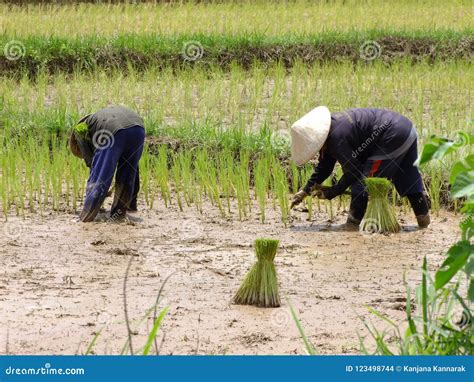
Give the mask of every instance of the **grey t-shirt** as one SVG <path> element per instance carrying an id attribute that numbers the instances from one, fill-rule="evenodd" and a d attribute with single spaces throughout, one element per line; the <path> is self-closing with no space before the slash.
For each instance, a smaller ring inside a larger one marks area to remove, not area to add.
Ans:
<path id="1" fill-rule="evenodd" d="M 88 137 L 82 137 L 77 134 L 75 136 L 82 155 L 88 167 L 91 167 L 94 152 L 96 148 L 93 142 L 100 140 L 99 135 L 104 131 L 114 134 L 120 130 L 138 126 L 144 128 L 144 123 L 142 118 L 134 111 L 123 106 L 117 106 L 113 105 L 102 109 L 93 114 L 88 115 L 82 118 L 78 123 L 85 123 L 88 128 Z"/>
<path id="2" fill-rule="evenodd" d="M 100 110 L 81 119 L 78 123 L 85 122 L 89 128 L 90 136 L 93 137 L 99 130 L 107 130 L 114 134 L 119 130 L 131 127 L 138 126 L 144 127 L 143 119 L 134 111 L 123 106 L 110 106 Z"/>

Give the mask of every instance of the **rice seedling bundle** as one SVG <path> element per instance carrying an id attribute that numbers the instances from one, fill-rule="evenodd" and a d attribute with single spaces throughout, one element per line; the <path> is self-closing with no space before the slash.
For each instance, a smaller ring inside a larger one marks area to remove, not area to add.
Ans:
<path id="1" fill-rule="evenodd" d="M 82 122 L 75 126 L 74 130 L 77 135 L 83 138 L 86 138 L 88 133 L 88 127 L 86 123 Z"/>
<path id="2" fill-rule="evenodd" d="M 360 230 L 363 231 L 373 233 L 395 233 L 400 231 L 400 226 L 396 218 L 395 212 L 388 200 L 388 193 L 391 188 L 391 183 L 388 179 L 382 178 L 375 178 L 371 177 L 365 179 L 365 182 L 369 196 L 368 206 L 365 215 L 360 224 Z"/>
<path id="3" fill-rule="evenodd" d="M 274 239 L 257 239 L 255 242 L 255 248 L 257 261 L 247 274 L 239 289 L 233 299 L 234 303 L 241 305 L 255 305 L 261 307 L 280 307 L 280 301 L 276 271 L 274 263 L 274 259 L 278 249 L 279 241 Z"/>

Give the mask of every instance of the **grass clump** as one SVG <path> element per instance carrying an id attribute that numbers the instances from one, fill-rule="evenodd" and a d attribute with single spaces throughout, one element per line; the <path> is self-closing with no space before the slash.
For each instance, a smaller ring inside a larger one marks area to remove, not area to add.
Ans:
<path id="1" fill-rule="evenodd" d="M 255 248 L 257 260 L 246 276 L 242 284 L 233 299 L 234 303 L 242 305 L 255 305 L 261 307 L 280 307 L 280 301 L 276 271 L 274 263 L 274 259 L 279 245 L 279 241 L 274 239 L 257 239 L 255 242 Z"/>
<path id="2" fill-rule="evenodd" d="M 360 230 L 363 231 L 373 233 L 395 233 L 400 231 L 400 226 L 397 220 L 393 209 L 388 200 L 388 193 L 391 187 L 391 183 L 388 179 L 382 178 L 375 178 L 371 177 L 365 179 L 365 182 L 369 196 L 368 206 L 364 217 L 360 224 Z"/>

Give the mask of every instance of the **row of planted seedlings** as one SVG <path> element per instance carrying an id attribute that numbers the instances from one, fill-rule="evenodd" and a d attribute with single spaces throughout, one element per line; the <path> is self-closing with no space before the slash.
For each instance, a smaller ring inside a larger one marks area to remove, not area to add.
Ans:
<path id="1" fill-rule="evenodd" d="M 181 211 L 188 207 L 194 207 L 202 214 L 204 202 L 209 201 L 225 218 L 235 214 L 241 220 L 249 218 L 254 208 L 258 208 L 261 221 L 265 221 L 267 207 L 279 211 L 282 221 L 286 224 L 289 218 L 289 193 L 297 191 L 312 173 L 312 165 L 300 170 L 286 159 L 281 160 L 278 154 L 271 150 L 264 150 L 258 153 L 250 150 L 237 150 L 225 147 L 221 149 L 196 147 L 189 149 L 173 150 L 164 144 L 151 152 L 147 147 L 140 163 L 141 195 L 150 209 L 160 198 L 165 206 L 176 205 Z M 81 207 L 89 171 L 83 162 L 69 153 L 67 139 L 57 134 L 34 134 L 30 132 L 17 137 L 14 131 L 7 131 L 0 138 L 0 204 L 3 215 L 7 218 L 10 212 L 23 217 L 26 212 L 43 213 L 52 209 L 58 211 L 77 211 Z M 309 219 L 312 213 L 312 198 L 307 198 Z M 326 202 L 328 212 L 333 215 L 333 202 Z M 317 208 L 321 209 L 320 201 Z"/>
<path id="2" fill-rule="evenodd" d="M 0 198 L 2 212 L 7 220 L 8 213 L 14 211 L 16 215 L 25 216 L 25 211 L 43 213 L 50 209 L 57 210 L 77 210 L 81 205 L 85 189 L 85 181 L 88 176 L 88 170 L 84 163 L 73 156 L 68 151 L 67 142 L 55 135 L 45 135 L 28 133 L 20 138 L 12 134 L 0 135 Z"/>
<path id="3" fill-rule="evenodd" d="M 205 201 L 209 201 L 213 207 L 218 209 L 222 217 L 229 217 L 235 213 L 241 221 L 248 218 L 253 211 L 255 199 L 258 201 L 263 222 L 265 218 L 265 207 L 269 198 L 273 199 L 273 206 L 281 211 L 282 219 L 286 223 L 288 215 L 288 194 L 289 190 L 288 179 L 281 175 L 286 172 L 272 154 L 264 154 L 261 159 L 254 160 L 251 153 L 247 151 L 236 152 L 229 149 L 214 151 L 204 148 L 174 151 L 165 145 L 161 145 L 155 154 L 150 154 L 147 149 L 140 165 L 140 174 L 142 181 L 143 196 L 147 205 L 151 208 L 155 202 L 160 196 L 166 206 L 176 204 L 180 211 L 193 206 L 199 213 L 203 213 L 203 205 Z M 262 165 L 267 163 L 272 167 L 266 167 L 264 171 Z M 273 169 L 273 176 L 269 176 Z M 259 178 L 255 178 L 258 172 Z"/>
<path id="4" fill-rule="evenodd" d="M 310 164 L 299 170 L 291 161 L 272 150 L 236 150 L 229 147 L 217 148 L 198 147 L 175 150 L 164 144 L 150 151 L 147 147 L 140 163 L 141 194 L 148 208 L 153 208 L 155 203 L 161 199 L 165 206 L 176 205 L 181 211 L 191 206 L 202 214 L 204 203 L 208 201 L 225 217 L 237 216 L 240 221 L 250 217 L 254 209 L 258 209 L 260 220 L 265 222 L 269 208 L 277 210 L 285 224 L 289 221 L 289 193 L 295 193 L 308 180 L 314 170 Z M 67 140 L 57 135 L 27 133 L 19 139 L 11 132 L 0 137 L 0 206 L 5 217 L 11 212 L 24 217 L 26 211 L 42 213 L 51 209 L 58 211 L 77 211 L 81 206 L 85 191 L 85 186 L 89 171 L 83 162 L 70 154 L 67 145 Z M 314 211 L 326 212 L 330 219 L 334 218 L 337 211 L 348 208 L 348 197 L 344 196 L 330 201 L 322 201 L 316 198 L 306 198 L 304 206 L 308 214 L 308 220 L 312 220 Z M 444 201 L 439 199 L 443 184 L 439 169 L 426 169 L 427 188 L 431 197 L 433 207 L 437 212 Z M 400 200 L 396 193 L 391 192 L 393 204 L 400 204 L 407 213 L 409 208 L 405 200 Z M 341 175 L 341 169 L 336 167 L 336 177 Z M 330 185 L 332 180 L 328 179 L 325 184 Z"/>
<path id="5" fill-rule="evenodd" d="M 290 215 L 289 202 L 290 192 L 296 192 L 308 180 L 314 169 L 310 164 L 300 169 L 286 159 L 282 160 L 273 151 L 264 151 L 258 154 L 247 151 L 233 151 L 229 149 L 214 151 L 204 148 L 175 151 L 163 144 L 151 155 L 147 149 L 140 165 L 140 173 L 144 198 L 148 207 L 153 208 L 155 201 L 161 198 L 166 207 L 175 203 L 181 212 L 188 207 L 194 207 L 198 212 L 203 213 L 203 201 L 207 200 L 220 211 L 221 217 L 229 217 L 235 214 L 240 221 L 249 218 L 257 207 L 261 222 L 265 222 L 267 209 L 271 208 L 278 211 L 284 224 L 288 223 Z M 320 211 L 325 211 L 333 219 L 336 209 L 347 208 L 347 198 L 339 198 L 334 201 L 321 201 L 316 198 L 316 208 Z M 306 206 L 309 221 L 313 218 L 313 198 L 306 198 Z"/>

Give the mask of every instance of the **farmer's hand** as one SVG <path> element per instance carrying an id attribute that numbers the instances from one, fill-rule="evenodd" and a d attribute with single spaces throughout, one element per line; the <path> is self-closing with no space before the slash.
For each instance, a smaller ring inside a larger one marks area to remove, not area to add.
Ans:
<path id="1" fill-rule="evenodd" d="M 314 195 L 318 197 L 319 199 L 330 200 L 333 198 L 332 192 L 331 191 L 331 187 L 325 186 L 319 186 L 315 191 Z"/>
<path id="2" fill-rule="evenodd" d="M 301 190 L 293 196 L 292 202 L 290 208 L 291 209 L 301 203 L 308 195 L 303 189 Z"/>

